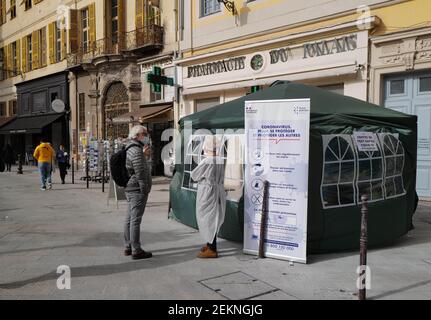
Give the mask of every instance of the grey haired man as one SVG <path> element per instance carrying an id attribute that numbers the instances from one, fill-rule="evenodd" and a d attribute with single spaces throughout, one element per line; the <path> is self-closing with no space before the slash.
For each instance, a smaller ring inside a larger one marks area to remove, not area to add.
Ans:
<path id="1" fill-rule="evenodd" d="M 135 260 L 151 258 L 153 253 L 145 251 L 141 248 L 140 237 L 140 227 L 148 198 L 152 184 L 151 169 L 147 159 L 151 154 L 149 134 L 147 128 L 138 124 L 132 128 L 129 134 L 129 142 L 127 145 L 127 150 L 126 167 L 130 177 L 127 185 L 125 189 L 126 196 L 128 203 L 128 210 L 124 228 L 125 256 L 131 256 Z"/>

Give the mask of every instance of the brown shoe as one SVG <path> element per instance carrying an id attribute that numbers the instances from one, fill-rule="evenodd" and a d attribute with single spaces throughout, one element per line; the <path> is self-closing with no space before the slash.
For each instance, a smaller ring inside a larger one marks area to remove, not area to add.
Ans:
<path id="1" fill-rule="evenodd" d="M 124 252 L 124 256 L 131 256 L 132 254 L 132 249 L 125 249 Z"/>
<path id="2" fill-rule="evenodd" d="M 217 251 L 214 251 L 207 246 L 204 246 L 198 254 L 197 257 L 203 259 L 214 258 L 218 258 L 218 254 Z"/>

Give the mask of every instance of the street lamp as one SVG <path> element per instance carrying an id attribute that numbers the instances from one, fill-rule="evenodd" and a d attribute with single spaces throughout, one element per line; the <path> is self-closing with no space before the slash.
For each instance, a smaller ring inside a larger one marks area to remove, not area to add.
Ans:
<path id="1" fill-rule="evenodd" d="M 225 0 L 217 0 L 219 4 L 220 3 L 224 3 L 223 4 L 228 11 L 232 13 L 232 15 L 237 15 L 237 11 L 235 7 L 235 3 L 233 1 Z"/>

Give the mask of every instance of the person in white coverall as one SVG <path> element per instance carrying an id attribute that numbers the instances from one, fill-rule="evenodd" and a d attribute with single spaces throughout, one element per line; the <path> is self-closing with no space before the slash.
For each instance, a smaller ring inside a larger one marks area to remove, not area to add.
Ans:
<path id="1" fill-rule="evenodd" d="M 218 154 L 220 147 L 220 143 L 216 137 L 212 136 L 206 136 L 204 143 L 204 158 L 192 172 L 191 176 L 194 181 L 198 182 L 196 205 L 196 216 L 200 234 L 207 244 L 202 248 L 198 255 L 199 258 L 217 258 L 218 256 L 216 240 L 218 232 L 225 219 L 226 203 L 226 194 L 224 186 L 224 179 L 225 169 L 224 160 Z"/>

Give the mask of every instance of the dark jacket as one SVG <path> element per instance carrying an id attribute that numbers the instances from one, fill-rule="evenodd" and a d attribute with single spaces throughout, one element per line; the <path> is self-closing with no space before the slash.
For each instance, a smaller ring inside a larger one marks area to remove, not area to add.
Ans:
<path id="1" fill-rule="evenodd" d="M 65 155 L 65 151 L 59 150 L 58 150 L 56 154 L 56 158 L 58 163 L 69 163 L 69 156 L 67 155 Z"/>
<path id="2" fill-rule="evenodd" d="M 139 192 L 145 194 L 150 193 L 152 185 L 152 181 L 151 170 L 150 166 L 143 152 L 143 145 L 136 141 L 132 141 L 127 144 L 128 151 L 127 149 L 126 167 L 129 173 L 130 177 L 127 185 L 125 189 L 126 192 Z"/>
<path id="3" fill-rule="evenodd" d="M 3 159 L 6 164 L 10 164 L 14 162 L 13 150 L 11 146 L 10 145 L 6 145 L 6 147 L 4 151 L 3 158 Z"/>

